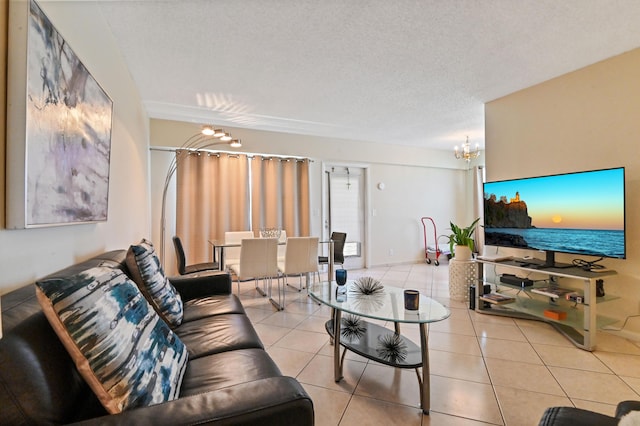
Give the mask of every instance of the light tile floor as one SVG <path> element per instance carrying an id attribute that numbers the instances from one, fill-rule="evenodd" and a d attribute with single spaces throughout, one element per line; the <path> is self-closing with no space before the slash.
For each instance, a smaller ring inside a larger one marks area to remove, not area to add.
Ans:
<path id="1" fill-rule="evenodd" d="M 416 289 L 449 307 L 453 314 L 447 320 L 432 324 L 429 329 L 429 350 L 431 373 L 431 415 L 423 415 L 419 403 L 419 389 L 415 371 L 390 368 L 348 352 L 344 368 L 344 380 L 334 383 L 332 349 L 324 325 L 330 314 L 329 308 L 314 303 L 305 292 L 287 287 L 285 310 L 277 312 L 267 299 L 257 294 L 251 282 L 241 283 L 241 300 L 267 350 L 284 374 L 298 378 L 314 402 L 316 425 L 485 425 L 536 425 L 546 407 L 558 405 L 574 406 L 612 415 L 618 401 L 640 398 L 640 345 L 604 332 L 598 332 L 596 351 L 590 352 L 578 349 L 552 327 L 542 322 L 479 314 L 468 309 L 466 303 L 449 300 L 448 290 L 448 264 L 437 266 L 424 263 L 348 271 L 350 280 L 365 276 L 375 277 L 387 285 Z M 401 332 L 415 342 L 419 342 L 418 328 L 405 325 Z M 291 278 L 290 283 L 297 288 L 298 278 Z M 383 324 L 392 329 L 394 324 Z"/>

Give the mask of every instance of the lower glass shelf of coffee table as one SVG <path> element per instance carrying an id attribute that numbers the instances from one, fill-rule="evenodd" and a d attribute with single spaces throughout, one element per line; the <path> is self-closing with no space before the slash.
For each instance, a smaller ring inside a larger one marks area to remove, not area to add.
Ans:
<path id="1" fill-rule="evenodd" d="M 348 333 L 343 322 L 341 325 L 341 333 L 339 341 L 340 345 L 349 350 L 368 359 L 390 366 L 400 368 L 408 368 L 415 369 L 422 366 L 422 352 L 420 347 L 412 341 L 401 335 L 396 335 L 394 331 L 375 324 L 360 320 L 359 325 L 361 328 L 360 333 Z M 333 318 L 325 323 L 325 327 L 329 335 L 333 338 L 334 323 Z"/>

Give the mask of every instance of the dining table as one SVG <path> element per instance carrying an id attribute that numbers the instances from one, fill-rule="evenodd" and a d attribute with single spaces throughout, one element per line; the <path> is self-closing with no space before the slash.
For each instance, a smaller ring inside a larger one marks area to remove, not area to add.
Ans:
<path id="1" fill-rule="evenodd" d="M 224 240 L 211 239 L 207 240 L 213 249 L 213 255 L 212 260 L 216 260 L 216 252 L 220 271 L 225 271 L 225 249 L 235 247 L 241 247 L 241 243 L 225 243 Z M 333 240 L 321 240 L 318 244 L 328 245 L 328 260 L 329 258 L 327 273 L 327 280 L 331 282 L 334 272 L 334 244 Z M 307 288 L 310 281 L 309 273 L 307 275 Z M 286 245 L 286 241 L 278 242 L 278 245 Z"/>

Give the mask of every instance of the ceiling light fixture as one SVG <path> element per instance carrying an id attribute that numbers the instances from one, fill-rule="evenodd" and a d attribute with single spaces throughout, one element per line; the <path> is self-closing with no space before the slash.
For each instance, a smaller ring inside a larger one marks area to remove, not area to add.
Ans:
<path id="1" fill-rule="evenodd" d="M 454 148 L 454 154 L 456 159 L 463 159 L 468 162 L 476 158 L 480 155 L 479 148 L 478 144 L 475 145 L 475 149 L 471 152 L 468 135 L 466 141 L 462 146 L 460 150 L 457 145 Z"/>
<path id="2" fill-rule="evenodd" d="M 222 129 L 215 129 L 213 134 L 211 135 L 217 138 L 219 138 L 225 135 L 225 131 Z"/>
<path id="3" fill-rule="evenodd" d="M 232 140 L 232 138 L 230 134 L 228 133 L 224 133 L 224 135 L 220 137 L 220 140 L 223 141 L 227 142 Z"/>
<path id="4" fill-rule="evenodd" d="M 234 148 L 238 148 L 242 146 L 241 140 L 239 139 L 234 139 L 230 141 L 229 145 Z"/>

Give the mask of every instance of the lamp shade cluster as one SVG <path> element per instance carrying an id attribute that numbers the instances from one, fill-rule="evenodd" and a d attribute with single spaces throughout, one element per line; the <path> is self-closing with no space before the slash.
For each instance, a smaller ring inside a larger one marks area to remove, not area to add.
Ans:
<path id="1" fill-rule="evenodd" d="M 210 137 L 218 139 L 222 142 L 228 142 L 229 146 L 236 148 L 243 146 L 240 139 L 235 139 L 227 132 L 224 129 L 216 128 L 210 125 L 205 125 L 202 127 L 201 134 L 205 137 Z"/>

